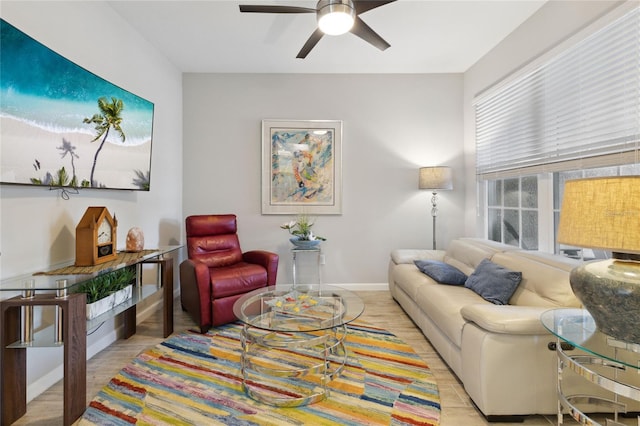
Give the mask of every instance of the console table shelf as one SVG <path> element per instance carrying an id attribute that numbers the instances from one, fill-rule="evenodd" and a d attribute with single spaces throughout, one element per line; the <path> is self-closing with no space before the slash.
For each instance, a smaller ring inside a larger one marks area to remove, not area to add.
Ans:
<path id="1" fill-rule="evenodd" d="M 149 250 L 139 256 L 127 256 L 124 262 L 106 265 L 88 274 L 74 275 L 27 275 L 0 283 L 0 292 L 32 292 L 36 294 L 31 297 L 16 296 L 0 301 L 0 408 L 0 425 L 10 425 L 26 413 L 26 391 L 27 348 L 41 346 L 64 346 L 63 365 L 64 372 L 63 387 L 64 398 L 63 409 L 63 423 L 70 426 L 86 410 L 86 342 L 87 330 L 121 313 L 124 319 L 124 338 L 130 338 L 136 332 L 136 305 L 150 295 L 162 289 L 163 301 L 163 334 L 166 338 L 173 333 L 173 275 L 174 259 L 169 256 L 182 246 L 167 246 L 156 250 Z M 108 312 L 90 321 L 86 320 L 86 294 L 73 292 L 81 284 L 98 276 L 132 265 L 138 267 L 138 277 L 132 298 Z M 34 306 L 56 306 L 61 317 L 61 341 L 55 338 L 43 342 L 23 341 L 22 310 Z M 158 283 L 142 285 L 140 278 L 143 264 L 158 264 Z M 25 288 L 25 281 L 30 283 Z"/>

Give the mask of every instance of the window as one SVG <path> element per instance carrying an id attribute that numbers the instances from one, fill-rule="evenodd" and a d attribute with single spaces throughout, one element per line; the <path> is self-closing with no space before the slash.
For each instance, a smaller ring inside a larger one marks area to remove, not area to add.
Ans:
<path id="1" fill-rule="evenodd" d="M 640 124 L 640 6 L 630 12 L 529 73 L 488 95 L 476 100 L 476 138 L 477 174 L 480 179 L 489 179 L 612 166 L 639 162 Z"/>
<path id="2" fill-rule="evenodd" d="M 604 253 L 560 246 L 555 242 L 564 182 L 569 179 L 596 176 L 640 174 L 640 7 L 636 6 L 624 15 L 552 58 L 476 100 L 476 137 L 477 173 L 488 238 L 524 248 L 560 252 L 571 256 L 588 258 L 608 256 Z"/>
<path id="3" fill-rule="evenodd" d="M 487 234 L 490 239 L 530 250 L 538 250 L 538 176 L 528 176 L 526 177 L 493 180 L 488 182 L 488 199 L 487 204 L 488 226 Z"/>

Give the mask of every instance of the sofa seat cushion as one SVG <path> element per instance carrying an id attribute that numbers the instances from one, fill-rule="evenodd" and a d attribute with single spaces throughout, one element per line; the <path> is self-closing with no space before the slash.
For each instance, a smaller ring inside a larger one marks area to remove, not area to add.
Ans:
<path id="1" fill-rule="evenodd" d="M 462 331 L 466 320 L 462 317 L 461 310 L 464 306 L 471 304 L 491 304 L 481 297 L 463 286 L 455 286 L 436 284 L 431 284 L 422 286 L 417 289 L 417 293 L 414 299 L 421 308 L 448 338 L 452 342 L 460 349 L 462 341 Z"/>
<path id="2" fill-rule="evenodd" d="M 418 289 L 426 285 L 432 286 L 433 285 L 439 285 L 431 278 L 419 271 L 416 266 L 412 263 L 403 264 L 405 263 L 394 266 L 393 278 L 395 285 L 401 288 L 412 300 L 416 300 Z"/>
<path id="3" fill-rule="evenodd" d="M 240 262 L 228 267 L 216 268 L 210 268 L 211 288 L 212 299 L 216 299 L 245 293 L 258 288 L 264 287 L 267 283 L 267 272 L 262 266 L 244 262 Z"/>
<path id="4" fill-rule="evenodd" d="M 547 307 L 536 307 L 483 304 L 470 304 L 465 306 L 461 310 L 461 314 L 464 319 L 477 325 L 484 330 L 495 333 L 504 334 L 535 335 L 546 335 L 548 332 L 540 320 L 540 315 L 548 309 Z"/>

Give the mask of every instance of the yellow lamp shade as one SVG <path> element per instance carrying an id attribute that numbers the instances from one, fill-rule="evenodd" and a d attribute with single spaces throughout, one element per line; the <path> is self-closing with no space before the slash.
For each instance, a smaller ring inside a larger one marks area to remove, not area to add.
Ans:
<path id="1" fill-rule="evenodd" d="M 574 246 L 603 249 L 624 253 L 640 253 L 640 176 L 626 176 L 622 177 L 608 177 L 566 181 L 558 231 L 558 242 Z"/>

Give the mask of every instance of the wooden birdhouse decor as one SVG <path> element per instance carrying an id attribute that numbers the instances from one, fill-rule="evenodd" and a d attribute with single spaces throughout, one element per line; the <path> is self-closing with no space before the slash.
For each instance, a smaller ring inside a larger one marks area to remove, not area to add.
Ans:
<path id="1" fill-rule="evenodd" d="M 116 243 L 117 231 L 117 219 L 111 215 L 106 207 L 89 207 L 76 227 L 76 266 L 93 266 L 117 259 L 117 248 Z"/>

